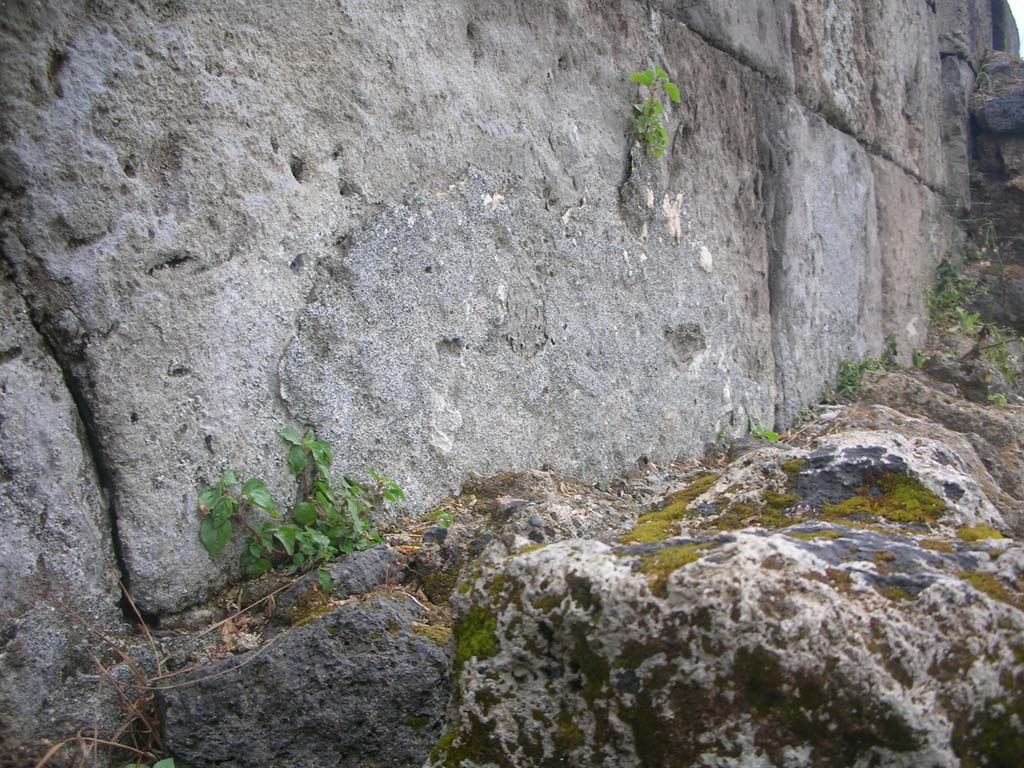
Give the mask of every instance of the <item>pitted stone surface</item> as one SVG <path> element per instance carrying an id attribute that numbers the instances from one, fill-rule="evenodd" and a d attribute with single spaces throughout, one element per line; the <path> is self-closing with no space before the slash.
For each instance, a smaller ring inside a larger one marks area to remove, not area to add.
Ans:
<path id="1" fill-rule="evenodd" d="M 556 757 L 594 766 L 644 766 L 670 764 L 829 766 L 833 765 L 954 766 L 965 760 L 1000 766 L 1020 747 L 1022 602 L 1014 582 L 1024 564 L 1020 545 L 995 541 L 963 553 L 937 554 L 912 540 L 894 540 L 869 532 L 831 529 L 833 537 L 808 538 L 806 529 L 770 534 L 752 531 L 699 540 L 680 540 L 646 551 L 612 549 L 593 542 L 567 542 L 520 554 L 496 552 L 458 603 L 455 636 L 459 708 L 431 760 L 430 766 L 542 765 Z M 656 559 L 686 551 L 689 557 L 660 572 Z"/>

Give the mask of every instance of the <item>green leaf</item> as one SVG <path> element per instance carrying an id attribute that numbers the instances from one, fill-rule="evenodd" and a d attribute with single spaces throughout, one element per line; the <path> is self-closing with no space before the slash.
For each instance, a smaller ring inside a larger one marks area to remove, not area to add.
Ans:
<path id="1" fill-rule="evenodd" d="M 630 78 L 633 82 L 650 87 L 655 83 L 655 73 L 653 69 L 649 69 L 641 72 L 631 74 Z"/>
<path id="2" fill-rule="evenodd" d="M 289 449 L 288 458 L 289 466 L 293 474 L 298 475 L 302 473 L 306 468 L 308 464 L 308 458 L 305 450 L 302 446 L 294 445 Z"/>
<path id="3" fill-rule="evenodd" d="M 322 568 L 318 570 L 318 579 L 320 588 L 325 594 L 329 594 L 332 590 L 333 582 L 331 575 L 326 569 Z"/>
<path id="4" fill-rule="evenodd" d="M 221 484 L 227 486 L 233 486 L 238 484 L 237 473 L 233 470 L 227 470 L 222 474 Z"/>
<path id="5" fill-rule="evenodd" d="M 262 480 L 256 479 L 251 479 L 244 484 L 242 490 L 242 494 L 255 506 L 265 511 L 271 511 L 277 508 L 268 490 Z"/>
<path id="6" fill-rule="evenodd" d="M 332 462 L 332 456 L 329 448 L 325 442 L 315 441 L 308 446 L 312 454 L 314 461 L 323 474 L 327 475 L 326 468 L 330 466 Z"/>
<path id="7" fill-rule="evenodd" d="M 662 79 L 669 80 L 667 72 L 659 66 L 656 66 L 654 70 L 656 75 L 657 79 Z"/>
<path id="8" fill-rule="evenodd" d="M 174 758 L 166 758 L 161 760 L 154 764 L 153 768 L 175 768 Z"/>
<path id="9" fill-rule="evenodd" d="M 219 489 L 216 487 L 208 487 L 202 490 L 197 499 L 197 505 L 200 510 L 206 512 L 215 502 L 220 495 Z"/>
<path id="10" fill-rule="evenodd" d="M 300 525 L 305 526 L 312 525 L 317 518 L 316 509 L 312 503 L 308 502 L 298 502 L 292 510 L 292 519 Z"/>
<path id="11" fill-rule="evenodd" d="M 674 103 L 680 103 L 680 95 L 677 86 L 671 82 L 667 82 L 662 85 L 665 91 Z"/>
<path id="12" fill-rule="evenodd" d="M 223 549 L 230 538 L 231 528 L 230 524 L 227 520 L 217 521 L 211 516 L 207 516 L 202 522 L 200 530 L 200 539 L 206 549 L 211 556 L 217 556 Z"/>
<path id="13" fill-rule="evenodd" d="M 273 534 L 281 543 L 289 556 L 293 556 L 296 537 L 298 532 L 298 528 L 294 526 L 280 526 Z"/>
<path id="14" fill-rule="evenodd" d="M 278 435 L 283 439 L 294 446 L 299 446 L 300 448 L 303 444 L 303 439 L 301 433 L 293 427 L 289 426 L 279 431 Z"/>
<path id="15" fill-rule="evenodd" d="M 254 578 L 263 575 L 272 569 L 273 565 L 268 559 L 261 558 L 249 564 L 246 568 L 246 573 L 250 578 Z"/>

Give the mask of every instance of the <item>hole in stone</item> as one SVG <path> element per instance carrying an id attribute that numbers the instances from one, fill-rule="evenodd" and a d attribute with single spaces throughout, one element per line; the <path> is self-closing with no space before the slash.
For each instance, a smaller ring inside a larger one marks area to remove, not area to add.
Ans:
<path id="1" fill-rule="evenodd" d="M 130 415 L 130 419 L 131 423 L 138 423 L 140 419 L 139 413 L 133 412 Z"/>
<path id="2" fill-rule="evenodd" d="M 69 55 L 65 52 L 55 50 L 51 50 L 47 70 L 47 80 L 53 92 L 59 98 L 63 98 L 64 95 L 62 86 L 59 80 L 62 71 L 66 65 Z"/>
<path id="3" fill-rule="evenodd" d="M 303 160 L 293 154 L 289 162 L 289 168 L 295 180 L 301 183 L 304 181 L 305 173 L 305 164 Z"/>
<path id="4" fill-rule="evenodd" d="M 302 254 L 298 254 L 290 263 L 289 267 L 292 271 L 296 273 L 300 272 L 304 264 L 304 259 Z"/>

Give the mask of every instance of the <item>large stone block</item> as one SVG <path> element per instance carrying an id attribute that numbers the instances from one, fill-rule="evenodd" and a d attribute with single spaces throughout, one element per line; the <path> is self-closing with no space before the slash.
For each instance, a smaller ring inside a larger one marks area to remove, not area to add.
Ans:
<path id="1" fill-rule="evenodd" d="M 790 101 L 774 141 L 768 208 L 771 218 L 771 318 L 778 393 L 776 413 L 780 423 L 791 423 L 803 405 L 818 399 L 827 383 L 833 382 L 841 360 L 879 353 L 882 347 L 881 302 L 881 247 L 879 243 L 875 193 L 870 157 L 854 139 L 832 128 L 822 119 Z"/>
<path id="2" fill-rule="evenodd" d="M 927 2 L 904 2 L 852 3 L 836 0 L 793 4 L 793 49 L 796 90 L 804 104 L 825 117 L 833 125 L 852 134 L 872 148 L 918 176 L 932 186 L 943 190 L 947 183 L 941 135 L 943 109 L 936 21 Z"/>
<path id="3" fill-rule="evenodd" d="M 947 194 L 952 203 L 952 209 L 960 214 L 969 211 L 971 201 L 970 192 L 971 141 L 970 128 L 970 98 L 975 86 L 975 75 L 969 63 L 961 58 L 949 56 L 942 58 L 941 69 L 944 114 L 942 125 L 942 142 L 946 160 Z"/>
<path id="4" fill-rule="evenodd" d="M 877 212 L 878 241 L 881 253 L 881 309 L 882 335 L 894 342 L 900 363 L 910 365 L 913 351 L 924 348 L 930 321 L 927 299 L 928 288 L 934 283 L 935 270 L 940 260 L 949 255 L 957 240 L 957 227 L 940 196 L 887 160 L 872 156 L 871 163 Z"/>
<path id="5" fill-rule="evenodd" d="M 664 0 L 662 5 L 672 17 L 685 23 L 703 37 L 765 75 L 777 80 L 788 90 L 792 89 L 794 81 L 791 42 L 792 13 L 790 0 L 731 0 L 724 2 L 717 0 Z"/>

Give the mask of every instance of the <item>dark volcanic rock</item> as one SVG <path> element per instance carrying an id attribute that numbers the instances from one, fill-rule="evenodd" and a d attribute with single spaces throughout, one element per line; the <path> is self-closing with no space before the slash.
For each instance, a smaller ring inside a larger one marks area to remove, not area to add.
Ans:
<path id="1" fill-rule="evenodd" d="M 440 735 L 441 719 L 450 691 L 448 656 L 433 640 L 416 633 L 413 623 L 422 610 L 410 599 L 386 597 L 340 607 L 321 617 L 277 635 L 269 644 L 248 654 L 206 665 L 190 679 L 194 684 L 162 691 L 159 696 L 167 750 L 180 768 L 241 768 L 245 766 L 288 766 L 292 768 L 362 768 L 366 766 L 419 766 Z"/>
<path id="2" fill-rule="evenodd" d="M 1024 90 L 988 101 L 977 115 L 984 129 L 994 133 L 1024 133 Z"/>

